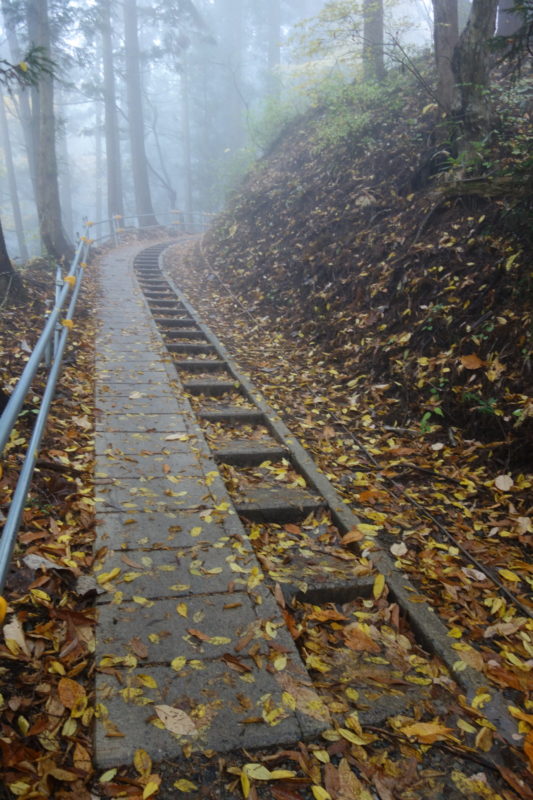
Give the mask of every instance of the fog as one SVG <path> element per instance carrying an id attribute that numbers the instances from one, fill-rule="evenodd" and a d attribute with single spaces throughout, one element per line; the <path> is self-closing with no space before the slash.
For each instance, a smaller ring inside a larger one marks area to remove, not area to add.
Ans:
<path id="1" fill-rule="evenodd" d="M 114 210 L 127 215 L 152 211 L 161 215 L 173 209 L 189 212 L 217 212 L 248 167 L 262 152 L 270 136 L 291 112 L 305 110 L 305 86 L 338 68 L 341 80 L 360 80 L 360 29 L 349 44 L 333 39 L 328 46 L 311 53 L 314 32 L 323 24 L 317 17 L 324 8 L 343 5 L 315 0 L 180 0 L 162 2 L 98 0 L 79 0 L 66 3 L 48 0 L 52 58 L 55 64 L 55 137 L 62 219 L 67 236 L 74 241 L 83 216 L 95 221 L 111 216 L 110 191 L 122 192 Z M 5 94 L 6 125 L 3 130 L 0 188 L 1 216 L 9 252 L 15 258 L 23 255 L 15 230 L 13 193 L 17 193 L 27 249 L 34 256 L 41 252 L 28 149 L 35 123 L 36 93 L 25 89 L 26 101 L 16 92 Z M 406 55 L 427 48 L 431 40 L 431 3 L 424 0 L 385 3 L 385 42 L 400 43 Z M 30 23 L 20 2 L 3 0 L 2 57 L 14 60 L 13 39 L 24 53 L 31 41 Z M 139 53 L 128 52 L 125 21 L 136 5 Z M 146 168 L 151 207 L 140 208 L 136 171 L 141 165 Z M 111 25 L 107 40 L 112 66 L 105 67 L 105 14 L 109 14 Z M 140 107 L 143 141 L 135 143 L 135 118 Z M 132 76 L 136 58 L 141 89 L 136 102 Z M 8 145 L 11 149 L 16 186 L 9 180 Z M 29 120 L 24 118 L 24 102 L 31 107 Z M 114 146 L 108 126 L 117 127 Z M 114 84 L 110 95 L 110 67 Z M 109 106 L 114 107 L 115 123 Z"/>

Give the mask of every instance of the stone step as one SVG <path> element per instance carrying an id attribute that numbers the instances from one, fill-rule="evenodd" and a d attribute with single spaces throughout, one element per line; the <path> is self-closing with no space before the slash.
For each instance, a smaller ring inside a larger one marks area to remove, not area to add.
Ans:
<path id="1" fill-rule="evenodd" d="M 260 424 L 265 422 L 265 416 L 260 410 L 244 408 L 237 406 L 221 406 L 216 409 L 205 408 L 198 411 L 198 416 L 209 422 L 226 422 L 236 424 Z"/>
<path id="2" fill-rule="evenodd" d="M 172 339 L 177 338 L 181 339 L 198 340 L 202 340 L 206 341 L 205 334 L 201 331 L 197 329 L 184 329 L 161 331 L 166 339 Z M 193 324 L 191 320 L 191 325 Z"/>
<path id="3" fill-rule="evenodd" d="M 163 299 L 153 299 L 147 298 L 148 304 L 151 306 L 157 306 L 161 308 L 172 308 L 176 307 L 181 306 L 181 302 L 180 304 L 175 297 L 171 297 L 171 298 L 167 300 Z"/>
<path id="4" fill-rule="evenodd" d="M 191 359 L 189 360 L 184 360 L 174 361 L 175 368 L 187 372 L 195 373 L 202 372 L 229 372 L 226 362 L 219 360 L 211 360 Z"/>
<path id="5" fill-rule="evenodd" d="M 208 343 L 186 342 L 181 342 L 177 343 L 168 343 L 166 346 L 170 353 L 186 353 L 209 354 L 215 352 L 215 348 L 214 345 Z"/>
<path id="6" fill-rule="evenodd" d="M 183 387 L 186 392 L 195 395 L 199 395 L 220 396 L 227 392 L 235 391 L 240 389 L 239 383 L 235 381 L 213 380 L 197 380 L 183 381 Z"/>
<path id="7" fill-rule="evenodd" d="M 234 502 L 238 514 L 252 521 L 283 523 L 299 521 L 311 514 L 325 507 L 325 501 L 303 489 L 279 487 L 281 488 L 259 488 L 251 490 L 249 496 L 240 501 Z"/>
<path id="8" fill-rule="evenodd" d="M 288 450 L 272 440 L 255 440 L 247 439 L 239 440 L 235 439 L 226 441 L 217 449 L 213 451 L 214 458 L 217 463 L 224 463 L 239 466 L 252 466 L 260 464 L 265 461 L 277 461 L 288 456 Z"/>
<path id="9" fill-rule="evenodd" d="M 161 317 L 154 317 L 154 322 L 163 328 L 162 333 L 167 333 L 168 332 L 163 329 L 167 328 L 179 328 L 183 327 L 187 328 L 196 325 L 191 317 L 174 318 L 170 317 L 169 318 Z"/>

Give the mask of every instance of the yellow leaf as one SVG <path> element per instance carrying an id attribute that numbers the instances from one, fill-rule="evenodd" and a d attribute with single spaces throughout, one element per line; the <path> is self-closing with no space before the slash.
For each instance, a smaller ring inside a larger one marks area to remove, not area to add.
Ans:
<path id="1" fill-rule="evenodd" d="M 203 529 L 200 526 L 196 526 L 191 529 L 190 534 L 192 537 L 196 537 L 200 535 L 201 534 Z"/>
<path id="2" fill-rule="evenodd" d="M 258 763 L 246 763 L 243 768 L 243 772 L 250 778 L 254 780 L 266 781 L 271 779 L 271 772 L 267 768 L 262 765 Z"/>
<path id="3" fill-rule="evenodd" d="M 270 779 L 275 780 L 281 780 L 288 779 L 292 778 L 296 776 L 295 772 L 291 770 L 275 769 L 270 774 Z"/>
<path id="4" fill-rule="evenodd" d="M 437 722 L 418 722 L 403 727 L 399 730 L 408 737 L 416 740 L 421 743 L 430 744 L 436 741 L 441 741 L 451 737 L 452 730 Z"/>
<path id="5" fill-rule="evenodd" d="M 132 599 L 134 602 L 142 606 L 147 607 L 152 607 L 154 604 L 154 602 L 145 598 L 141 596 L 133 596 Z"/>
<path id="6" fill-rule="evenodd" d="M 133 761 L 135 767 L 138 773 L 142 776 L 146 777 L 151 774 L 152 768 L 152 761 L 149 755 L 145 750 L 141 749 L 137 749 L 134 754 Z"/>
<path id="7" fill-rule="evenodd" d="M 276 657 L 273 663 L 274 668 L 278 671 L 281 671 L 286 668 L 287 664 L 287 656 L 285 655 L 281 655 L 280 653 L 280 655 Z"/>
<path id="8" fill-rule="evenodd" d="M 466 721 L 461 718 L 460 717 L 457 721 L 457 727 L 464 732 L 469 733 L 474 733 L 476 732 L 476 728 Z"/>
<path id="9" fill-rule="evenodd" d="M 157 688 L 157 683 L 153 677 L 149 675 L 145 674 L 138 674 L 138 679 L 142 685 L 148 688 Z"/>
<path id="10" fill-rule="evenodd" d="M 462 637 L 463 633 L 461 629 L 457 627 L 454 627 L 449 630 L 447 635 L 452 638 L 458 639 Z"/>
<path id="11" fill-rule="evenodd" d="M 284 705 L 292 710 L 296 710 L 296 700 L 294 696 L 288 692 L 284 691 L 282 695 L 282 701 L 283 705 Z"/>
<path id="12" fill-rule="evenodd" d="M 181 779 L 175 782 L 174 782 L 173 786 L 182 792 L 188 792 L 195 791 L 198 789 L 197 785 L 190 781 L 186 779 Z"/>
<path id="13" fill-rule="evenodd" d="M 27 62 L 23 61 L 21 61 L 20 63 L 19 61 L 18 67 L 21 71 L 26 72 L 29 70 L 29 66 Z"/>
<path id="14" fill-rule="evenodd" d="M 62 319 L 61 321 L 61 325 L 69 329 L 73 329 L 74 328 L 74 324 L 72 320 L 70 319 Z"/>
<path id="15" fill-rule="evenodd" d="M 188 614 L 188 608 L 186 603 L 182 602 L 177 605 L 176 610 L 181 617 L 187 618 Z"/>
<path id="16" fill-rule="evenodd" d="M 156 781 L 150 780 L 146 785 L 143 791 L 142 798 L 145 800 L 150 797 L 154 795 L 158 791 L 160 784 L 160 780 Z"/>
<path id="17" fill-rule="evenodd" d="M 245 800 L 249 797 L 250 791 L 251 786 L 250 781 L 246 773 L 243 771 L 240 775 L 241 786 L 243 794 Z"/>
<path id="18" fill-rule="evenodd" d="M 118 770 L 115 768 L 111 768 L 113 769 L 108 770 L 104 773 L 103 773 L 99 779 L 99 782 L 104 783 L 110 782 L 116 775 Z"/>
<path id="19" fill-rule="evenodd" d="M 378 574 L 375 579 L 373 587 L 373 596 L 376 600 L 380 598 L 383 592 L 385 585 L 385 576 L 382 574 Z"/>
<path id="20" fill-rule="evenodd" d="M 222 636 L 213 636 L 215 637 L 210 637 L 208 640 L 211 645 L 219 646 L 222 645 L 228 644 L 231 642 L 231 638 L 226 637 Z"/>
<path id="21" fill-rule="evenodd" d="M 182 670 L 185 667 L 187 659 L 185 657 L 181 656 L 182 657 L 177 657 L 172 660 L 170 665 L 172 669 L 178 672 Z"/>
<path id="22" fill-rule="evenodd" d="M 483 708 L 484 705 L 491 700 L 491 695 L 485 692 L 481 692 L 475 696 L 471 704 L 473 708 L 477 709 L 479 708 Z"/>
<path id="23" fill-rule="evenodd" d="M 520 577 L 514 572 L 510 570 L 506 569 L 499 569 L 499 574 L 506 580 L 513 582 L 520 582 Z"/>
<path id="24" fill-rule="evenodd" d="M 72 287 L 76 285 L 76 277 L 72 275 L 69 275 L 64 278 L 64 283 Z"/>
<path id="25" fill-rule="evenodd" d="M 97 581 L 100 585 L 109 582 L 115 578 L 120 574 L 121 570 L 119 567 L 115 567 L 115 568 L 108 572 L 100 573 L 97 577 Z"/>
<path id="26" fill-rule="evenodd" d="M 312 785 L 311 788 L 312 793 L 315 800 L 332 800 L 331 796 L 327 790 L 320 786 Z"/>

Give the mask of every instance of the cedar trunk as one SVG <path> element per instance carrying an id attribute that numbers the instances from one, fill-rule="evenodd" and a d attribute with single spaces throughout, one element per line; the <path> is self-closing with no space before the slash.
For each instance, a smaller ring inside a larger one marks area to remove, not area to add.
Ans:
<path id="1" fill-rule="evenodd" d="M 433 0 L 434 18 L 434 45 L 437 76 L 437 100 L 442 110 L 448 115 L 452 110 L 454 99 L 454 91 L 455 81 L 452 66 L 453 54 L 459 38 L 458 15 L 458 9 L 457 0 Z"/>
<path id="2" fill-rule="evenodd" d="M 109 218 L 124 214 L 120 136 L 116 100 L 115 75 L 114 71 L 111 17 L 110 4 L 109 0 L 105 0 L 101 5 L 102 19 L 102 49 L 104 84 L 105 131 L 106 151 L 107 197 Z"/>
<path id="3" fill-rule="evenodd" d="M 44 72 L 39 79 L 39 144 L 37 154 L 37 200 L 39 223 L 42 242 L 46 252 L 58 261 L 68 261 L 73 255 L 73 249 L 63 230 L 59 194 L 56 148 L 56 131 L 54 109 L 54 77 Z M 38 37 L 36 41 L 50 57 L 50 34 L 48 16 L 48 0 L 31 0 L 28 4 L 28 14 L 33 15 L 36 23 Z"/>
<path id="4" fill-rule="evenodd" d="M 136 0 L 125 0 L 124 5 L 125 34 L 126 82 L 128 105 L 128 114 L 134 189 L 137 213 L 140 227 L 154 226 L 158 224 L 153 209 L 148 176 L 148 167 L 144 139 L 144 121 L 141 82 L 139 63 L 140 57 L 138 35 L 138 25 Z"/>
<path id="5" fill-rule="evenodd" d="M 385 77 L 384 52 L 384 15 L 383 0 L 364 0 L 363 7 L 363 71 L 365 81 L 383 81 Z"/>
<path id="6" fill-rule="evenodd" d="M 490 129 L 492 113 L 489 95 L 490 85 L 489 81 L 491 54 L 489 43 L 495 31 L 498 0 L 473 0 L 471 11 L 467 24 L 455 49 L 452 61 L 454 81 L 456 87 L 453 108 L 454 116 L 462 126 L 464 133 L 464 142 L 467 144 L 486 135 Z"/>

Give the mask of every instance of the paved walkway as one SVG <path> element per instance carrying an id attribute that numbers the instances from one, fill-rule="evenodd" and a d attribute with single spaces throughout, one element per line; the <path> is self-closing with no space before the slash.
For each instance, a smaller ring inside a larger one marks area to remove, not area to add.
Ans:
<path id="1" fill-rule="evenodd" d="M 169 356 L 158 333 L 133 274 L 133 257 L 147 245 L 121 248 L 105 256 L 102 265 L 96 369 L 97 432 L 96 437 L 97 566 L 99 617 L 96 646 L 98 719 L 96 726 L 96 762 L 99 769 L 131 763 L 135 749 L 143 747 L 154 760 L 179 757 L 183 749 L 219 751 L 283 744 L 314 736 L 329 725 L 326 711 L 315 693 L 271 593 L 264 587 L 262 570 L 221 480 Z"/>

